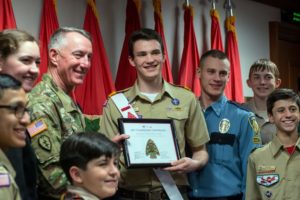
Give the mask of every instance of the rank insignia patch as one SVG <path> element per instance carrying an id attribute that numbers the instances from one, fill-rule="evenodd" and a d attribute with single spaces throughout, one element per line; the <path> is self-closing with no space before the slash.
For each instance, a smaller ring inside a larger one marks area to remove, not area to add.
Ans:
<path id="1" fill-rule="evenodd" d="M 256 182 L 260 185 L 262 185 L 268 187 L 273 185 L 277 183 L 278 181 L 279 183 L 279 174 L 266 174 L 262 175 L 257 175 L 256 180 Z"/>
<path id="2" fill-rule="evenodd" d="M 39 137 L 38 142 L 38 143 L 42 149 L 43 149 L 50 152 L 52 148 L 52 144 L 49 137 L 45 135 L 43 135 Z"/>

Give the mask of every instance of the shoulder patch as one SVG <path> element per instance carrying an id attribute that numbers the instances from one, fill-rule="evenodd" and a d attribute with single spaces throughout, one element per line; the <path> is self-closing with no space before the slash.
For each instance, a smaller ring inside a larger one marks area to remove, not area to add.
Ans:
<path id="1" fill-rule="evenodd" d="M 29 125 L 27 126 L 27 130 L 30 136 L 33 137 L 37 135 L 43 131 L 48 129 L 47 125 L 45 123 L 42 119 L 39 119 L 33 122 Z"/>
<path id="2" fill-rule="evenodd" d="M 39 146 L 43 149 L 47 151 L 51 152 L 52 146 L 52 144 L 50 138 L 46 135 L 41 135 L 41 137 L 39 137 L 38 142 Z"/>
<path id="3" fill-rule="evenodd" d="M 11 183 L 10 182 L 10 177 L 6 169 L 2 166 L 0 166 L 0 188 L 5 187 L 9 187 Z"/>

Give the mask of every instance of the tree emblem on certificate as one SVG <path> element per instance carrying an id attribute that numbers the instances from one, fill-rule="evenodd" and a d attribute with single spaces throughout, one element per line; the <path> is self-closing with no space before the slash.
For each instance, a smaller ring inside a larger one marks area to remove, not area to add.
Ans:
<path id="1" fill-rule="evenodd" d="M 151 159 L 156 159 L 158 154 L 159 155 L 160 155 L 159 152 L 159 151 L 156 145 L 152 139 L 150 139 L 147 141 L 146 150 L 146 154 L 148 157 L 149 155 Z"/>

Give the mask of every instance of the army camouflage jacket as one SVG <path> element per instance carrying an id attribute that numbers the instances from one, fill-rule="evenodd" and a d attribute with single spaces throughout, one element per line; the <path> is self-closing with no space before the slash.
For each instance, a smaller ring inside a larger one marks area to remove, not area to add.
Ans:
<path id="1" fill-rule="evenodd" d="M 42 80 L 29 94 L 29 105 L 28 105 L 32 122 L 27 129 L 32 139 L 32 146 L 35 151 L 37 157 L 39 174 L 38 187 L 38 195 L 47 197 L 50 196 L 59 199 L 60 194 L 65 190 L 68 183 L 65 175 L 59 164 L 59 159 L 60 147 L 63 140 L 72 134 L 84 131 L 85 126 L 82 114 L 69 95 L 56 85 L 50 76 L 48 74 L 44 75 Z"/>

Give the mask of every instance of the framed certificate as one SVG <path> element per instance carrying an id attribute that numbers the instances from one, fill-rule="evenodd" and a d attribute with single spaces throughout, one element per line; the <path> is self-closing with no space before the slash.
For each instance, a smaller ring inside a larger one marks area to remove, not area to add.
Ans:
<path id="1" fill-rule="evenodd" d="M 119 126 L 119 130 L 121 134 L 128 134 L 131 138 L 124 140 L 124 155 L 125 161 L 127 168 L 148 167 L 163 167 L 170 166 L 170 162 L 180 159 L 180 153 L 177 141 L 174 127 L 173 120 L 169 119 L 139 119 L 119 118 L 118 121 Z"/>

